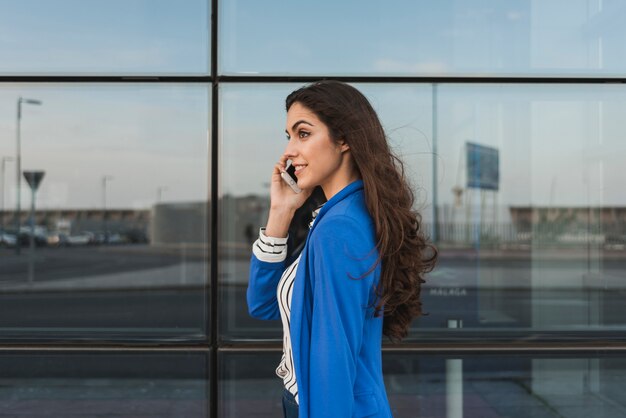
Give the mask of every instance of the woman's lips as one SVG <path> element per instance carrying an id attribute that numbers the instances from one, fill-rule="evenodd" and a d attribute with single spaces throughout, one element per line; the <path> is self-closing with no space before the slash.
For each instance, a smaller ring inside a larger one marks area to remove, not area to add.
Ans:
<path id="1" fill-rule="evenodd" d="M 307 166 L 301 166 L 303 167 L 298 167 L 294 172 L 294 173 L 297 177 L 306 167 Z"/>

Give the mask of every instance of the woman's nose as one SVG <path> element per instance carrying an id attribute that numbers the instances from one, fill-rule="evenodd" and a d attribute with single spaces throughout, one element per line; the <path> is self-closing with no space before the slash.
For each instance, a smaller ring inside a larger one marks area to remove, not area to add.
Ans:
<path id="1" fill-rule="evenodd" d="M 287 146 L 286 146 L 284 154 L 288 157 L 296 156 L 298 152 L 297 147 L 296 141 L 292 137 L 288 142 Z"/>

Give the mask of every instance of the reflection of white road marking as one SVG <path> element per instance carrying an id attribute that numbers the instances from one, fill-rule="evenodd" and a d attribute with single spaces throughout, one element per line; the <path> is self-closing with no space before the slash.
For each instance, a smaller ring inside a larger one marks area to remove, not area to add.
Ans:
<path id="1" fill-rule="evenodd" d="M 454 278 L 457 276 L 452 268 L 435 268 L 432 272 L 427 274 L 427 277 L 434 277 L 440 279 L 447 279 Z"/>

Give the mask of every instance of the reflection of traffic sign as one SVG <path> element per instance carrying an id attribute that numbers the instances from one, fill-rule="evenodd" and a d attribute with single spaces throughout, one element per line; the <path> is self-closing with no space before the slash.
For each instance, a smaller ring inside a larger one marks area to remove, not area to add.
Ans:
<path id="1" fill-rule="evenodd" d="M 23 174 L 25 178 L 32 190 L 36 191 L 45 173 L 44 171 L 24 171 Z"/>
<path id="2" fill-rule="evenodd" d="M 495 148 L 484 146 L 467 142 L 466 145 L 467 171 L 467 188 L 473 188 L 495 190 L 499 190 L 499 151 Z"/>

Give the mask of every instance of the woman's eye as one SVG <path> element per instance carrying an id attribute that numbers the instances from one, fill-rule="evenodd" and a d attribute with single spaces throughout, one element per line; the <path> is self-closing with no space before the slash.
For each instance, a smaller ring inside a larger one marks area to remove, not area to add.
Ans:
<path id="1" fill-rule="evenodd" d="M 308 137 L 311 134 L 305 131 L 299 131 L 298 133 L 298 137 L 301 139 Z M 291 137 L 290 138 L 289 134 L 286 134 L 286 140 L 289 141 L 290 141 Z"/>

